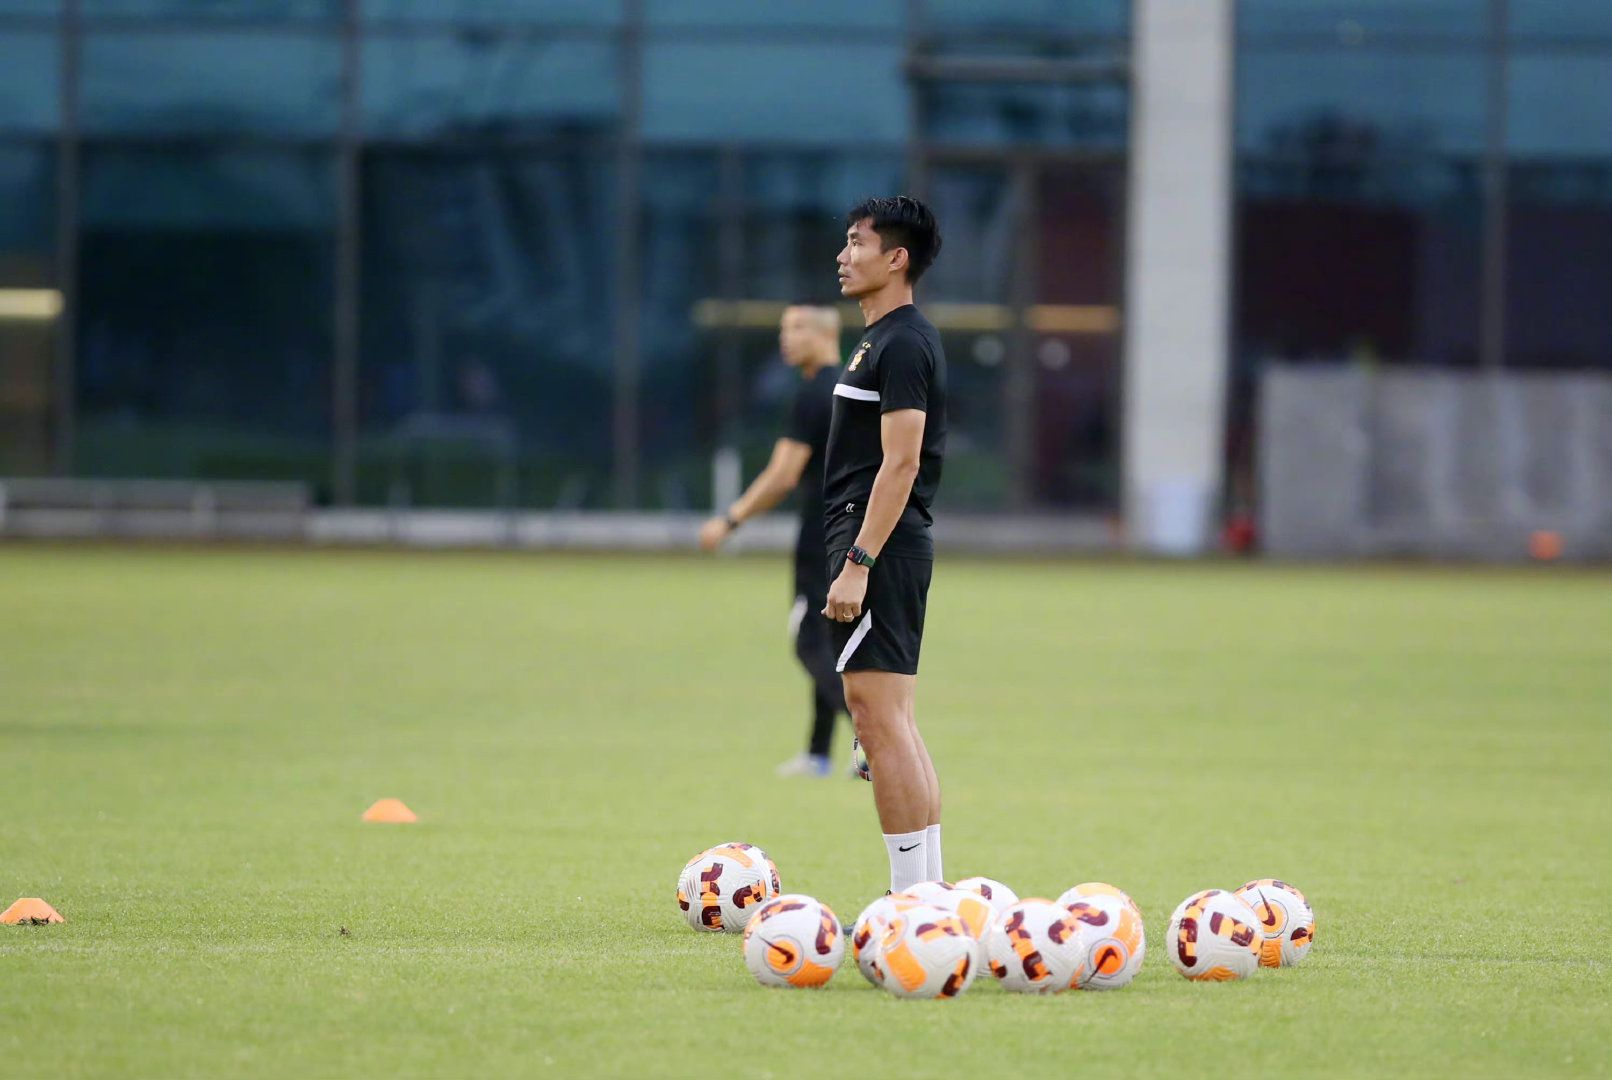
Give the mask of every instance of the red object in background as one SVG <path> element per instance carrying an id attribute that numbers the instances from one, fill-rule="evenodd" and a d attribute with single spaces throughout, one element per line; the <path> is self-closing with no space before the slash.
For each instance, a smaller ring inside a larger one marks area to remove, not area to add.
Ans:
<path id="1" fill-rule="evenodd" d="M 1227 552 L 1235 554 L 1250 554 L 1257 548 L 1257 529 L 1253 515 L 1246 512 L 1237 512 L 1229 516 L 1222 531 L 1222 545 Z"/>

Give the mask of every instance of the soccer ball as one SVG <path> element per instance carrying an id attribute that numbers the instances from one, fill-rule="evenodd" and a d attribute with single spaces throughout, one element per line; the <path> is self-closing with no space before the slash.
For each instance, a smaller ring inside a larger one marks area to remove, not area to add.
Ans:
<path id="1" fill-rule="evenodd" d="M 996 912 L 990 903 L 981 896 L 968 890 L 962 890 L 945 881 L 922 882 L 906 890 L 906 894 L 955 914 L 962 920 L 970 935 L 980 941 L 995 920 Z"/>
<path id="2" fill-rule="evenodd" d="M 759 904 L 782 893 L 777 868 L 762 849 L 746 843 L 734 841 L 712 847 L 692 858 L 682 870 L 677 887 L 677 902 L 690 926 L 697 930 L 737 932 L 743 930 Z"/>
<path id="3" fill-rule="evenodd" d="M 978 894 L 990 904 L 997 915 L 1019 900 L 1018 896 L 1011 888 L 999 881 L 979 876 L 975 876 L 956 882 L 954 888 Z"/>
<path id="4" fill-rule="evenodd" d="M 899 912 L 921 905 L 921 901 L 908 894 L 902 893 L 880 897 L 866 907 L 855 922 L 850 939 L 853 957 L 862 975 L 875 986 L 881 985 L 882 973 L 876 966 L 880 941 L 890 919 Z"/>
<path id="5" fill-rule="evenodd" d="M 1166 946 L 1177 969 L 1183 976 L 1196 981 L 1227 981 L 1245 978 L 1257 969 L 1259 961 L 1259 934 L 1256 914 L 1241 898 L 1222 890 L 1212 889 L 1192 894 L 1174 910 L 1167 933 Z"/>
<path id="6" fill-rule="evenodd" d="M 874 963 L 876 983 L 899 998 L 953 998 L 964 992 L 972 983 L 979 965 L 979 945 L 956 915 L 939 907 L 920 903 L 896 912 L 889 918 L 877 943 Z"/>
<path id="7" fill-rule="evenodd" d="M 1080 989 L 1105 990 L 1122 988 L 1132 981 L 1141 968 L 1145 952 L 1145 933 L 1142 919 L 1133 908 L 1115 896 L 1095 895 L 1062 905 L 1083 925 L 1082 938 L 1090 944 L 1085 965 L 1086 973 Z"/>
<path id="8" fill-rule="evenodd" d="M 1115 886 L 1102 882 L 1085 882 L 1072 887 L 1060 896 L 1057 902 L 1064 906 L 1096 896 L 1105 896 L 1118 899 L 1135 913 L 1138 919 L 1142 919 L 1142 911 L 1133 899 L 1124 891 Z"/>
<path id="9" fill-rule="evenodd" d="M 768 900 L 753 912 L 743 934 L 743 952 L 746 965 L 761 985 L 781 987 L 815 987 L 824 985 L 832 978 L 844 955 L 844 939 L 839 921 L 832 910 L 809 896 L 789 894 Z"/>
<path id="10" fill-rule="evenodd" d="M 1086 975 L 1086 960 L 1092 941 L 1082 936 L 1083 924 L 1068 910 L 1047 900 L 1034 898 L 1019 901 L 1005 910 L 985 937 L 985 953 L 991 971 L 1005 990 L 1023 993 L 1056 993 L 1080 984 Z"/>
<path id="11" fill-rule="evenodd" d="M 1251 881 L 1236 890 L 1236 895 L 1249 905 L 1257 917 L 1260 934 L 1260 965 L 1266 967 L 1293 966 L 1305 957 L 1314 939 L 1315 917 L 1302 892 L 1295 887 L 1280 880 L 1268 878 Z"/>

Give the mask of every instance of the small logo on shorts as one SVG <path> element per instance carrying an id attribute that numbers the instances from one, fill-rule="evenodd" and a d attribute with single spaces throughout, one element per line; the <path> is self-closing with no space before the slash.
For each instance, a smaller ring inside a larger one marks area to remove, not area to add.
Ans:
<path id="1" fill-rule="evenodd" d="M 856 509 L 856 505 L 853 501 L 846 504 L 845 512 L 849 514 L 854 514 Z"/>

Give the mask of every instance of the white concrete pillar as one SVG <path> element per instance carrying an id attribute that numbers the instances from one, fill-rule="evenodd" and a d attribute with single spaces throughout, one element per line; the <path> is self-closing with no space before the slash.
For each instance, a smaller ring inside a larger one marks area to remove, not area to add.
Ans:
<path id="1" fill-rule="evenodd" d="M 1209 547 L 1222 484 L 1231 247 L 1230 227 L 1233 138 L 1234 0 L 1133 0 L 1132 113 L 1128 206 L 1124 418 L 1125 511 L 1131 544 L 1142 551 L 1189 555 Z"/>

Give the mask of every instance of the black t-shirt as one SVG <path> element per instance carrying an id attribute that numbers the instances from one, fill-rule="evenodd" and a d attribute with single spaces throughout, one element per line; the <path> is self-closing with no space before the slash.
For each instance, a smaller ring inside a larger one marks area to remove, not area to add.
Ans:
<path id="1" fill-rule="evenodd" d="M 943 349 L 937 329 L 911 304 L 893 310 L 866 329 L 834 389 L 833 415 L 825 465 L 824 490 L 828 550 L 837 551 L 854 544 L 877 473 L 883 461 L 881 421 L 882 413 L 916 408 L 926 413 L 919 468 L 906 505 L 882 552 L 925 559 L 933 556 L 930 507 L 940 481 L 945 446 L 947 378 Z"/>
<path id="2" fill-rule="evenodd" d="M 798 483 L 800 519 L 795 555 L 797 578 L 805 571 L 815 580 L 826 574 L 826 555 L 823 512 L 823 476 L 832 410 L 832 396 L 839 372 L 838 367 L 830 366 L 820 370 L 810 378 L 799 381 L 783 435 L 787 438 L 810 446 L 811 455 Z"/>

